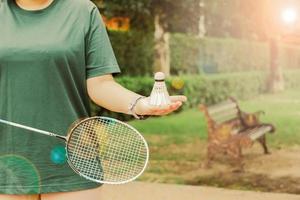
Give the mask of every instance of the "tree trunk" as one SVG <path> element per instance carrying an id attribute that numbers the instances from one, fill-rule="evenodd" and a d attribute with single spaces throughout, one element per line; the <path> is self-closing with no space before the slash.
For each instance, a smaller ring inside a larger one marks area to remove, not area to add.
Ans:
<path id="1" fill-rule="evenodd" d="M 163 72 L 167 76 L 171 75 L 170 74 L 170 49 L 169 45 L 170 35 L 166 30 L 166 27 L 164 23 L 160 14 L 155 14 L 154 21 L 155 28 L 154 39 L 155 44 L 154 49 L 154 68 L 155 72 L 159 71 Z"/>
<path id="2" fill-rule="evenodd" d="M 204 38 L 206 33 L 205 20 L 205 5 L 204 0 L 199 0 L 199 5 L 200 11 L 199 9 L 200 14 L 198 28 L 198 37 L 200 38 Z"/>
<path id="3" fill-rule="evenodd" d="M 270 69 L 268 81 L 268 88 L 269 92 L 279 92 L 284 90 L 284 81 L 283 77 L 282 70 L 279 64 L 279 46 L 278 48 L 279 39 L 274 37 L 270 39 Z"/>

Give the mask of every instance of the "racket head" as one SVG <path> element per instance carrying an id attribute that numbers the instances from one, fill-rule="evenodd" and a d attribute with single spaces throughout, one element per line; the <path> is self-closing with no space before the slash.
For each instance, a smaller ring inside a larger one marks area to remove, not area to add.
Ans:
<path id="1" fill-rule="evenodd" d="M 149 150 L 147 142 L 141 134 L 133 127 L 121 121 L 112 118 L 95 116 L 97 117 L 86 118 L 72 126 L 67 137 L 66 148 L 68 164 L 76 173 L 89 180 L 100 183 L 109 184 L 122 184 L 130 182 L 136 179 L 145 171 L 149 158 Z"/>

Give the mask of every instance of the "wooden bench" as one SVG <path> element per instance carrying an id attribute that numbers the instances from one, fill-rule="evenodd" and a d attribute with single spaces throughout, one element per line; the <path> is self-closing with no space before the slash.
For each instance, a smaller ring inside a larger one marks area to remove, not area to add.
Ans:
<path id="1" fill-rule="evenodd" d="M 231 157 L 232 164 L 236 166 L 237 171 L 243 170 L 242 153 L 242 147 L 250 147 L 253 145 L 254 141 L 258 141 L 262 146 L 265 154 L 269 153 L 266 143 L 266 133 L 272 133 L 276 130 L 272 124 L 260 123 L 259 116 L 265 112 L 261 111 L 253 113 L 246 113 L 240 110 L 239 106 L 237 102 L 234 98 L 229 98 L 229 99 L 220 103 L 211 106 L 207 106 L 202 104 L 199 106 L 200 110 L 204 112 L 207 123 L 208 133 L 207 160 L 205 166 L 210 167 L 211 163 L 217 154 L 218 153 L 225 153 Z"/>

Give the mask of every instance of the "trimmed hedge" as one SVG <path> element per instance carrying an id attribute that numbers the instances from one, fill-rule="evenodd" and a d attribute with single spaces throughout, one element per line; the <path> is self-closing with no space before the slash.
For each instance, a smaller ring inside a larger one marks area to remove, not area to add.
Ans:
<path id="1" fill-rule="evenodd" d="M 290 71 L 285 71 L 284 73 L 285 87 L 288 88 L 299 88 L 300 90 L 300 70 L 288 70 Z"/>
<path id="2" fill-rule="evenodd" d="M 240 72 L 260 70 L 266 70 L 269 66 L 270 60 L 268 43 L 262 43 L 251 41 L 241 40 L 230 38 L 207 38 L 201 39 L 191 36 L 180 34 L 173 34 L 171 38 L 171 64 L 172 74 L 176 74 L 189 73 L 189 74 L 206 72 L 206 73 L 229 72 Z M 300 48 L 296 46 L 281 45 L 280 47 L 279 64 L 285 69 L 300 69 Z"/>
<path id="3" fill-rule="evenodd" d="M 190 108 L 195 107 L 200 103 L 212 104 L 220 101 L 230 96 L 233 96 L 239 99 L 249 99 L 265 92 L 265 87 L 266 74 L 259 72 L 253 72 L 249 73 L 240 73 L 224 74 L 204 76 L 196 75 L 192 76 L 170 77 L 166 81 L 169 92 L 173 95 L 180 94 L 185 94 L 188 98 L 188 102 L 185 103 L 185 108 L 189 107 Z M 120 84 L 129 89 L 143 95 L 148 96 L 151 92 L 154 81 L 152 77 L 133 77 L 124 76 L 116 78 L 116 79 Z M 286 88 L 300 88 L 300 70 L 284 72 L 284 75 L 286 83 Z M 94 112 L 93 114 L 110 116 L 125 120 L 131 119 L 127 116 L 122 114 L 113 113 L 101 108 L 96 108 L 94 105 Z M 184 86 L 181 90 L 176 86 L 179 82 L 179 86 L 184 82 Z"/>
<path id="4" fill-rule="evenodd" d="M 261 70 L 265 70 L 269 62 L 269 56 L 268 45 L 264 43 L 253 42 L 240 40 L 229 38 L 208 38 L 200 39 L 192 36 L 188 36 L 181 34 L 173 34 L 171 40 L 171 68 L 173 74 L 188 73 L 199 73 L 204 72 L 208 73 L 227 72 L 237 72 Z"/>
<path id="5" fill-rule="evenodd" d="M 250 41 L 240 40 L 229 38 L 208 38 L 200 39 L 196 37 L 182 34 L 172 34 L 170 43 L 171 55 L 171 74 L 175 75 L 182 74 L 193 74 L 227 72 L 264 71 L 269 67 L 269 47 L 267 43 L 262 43 Z M 146 33 L 134 30 L 127 32 L 120 32 L 110 31 L 109 33 L 111 42 L 113 47 L 123 75 L 142 75 L 144 76 L 152 74 L 153 58 L 153 49 L 154 47 L 153 36 L 152 32 Z M 285 69 L 300 69 L 300 47 L 282 46 L 280 50 L 279 64 Z"/>

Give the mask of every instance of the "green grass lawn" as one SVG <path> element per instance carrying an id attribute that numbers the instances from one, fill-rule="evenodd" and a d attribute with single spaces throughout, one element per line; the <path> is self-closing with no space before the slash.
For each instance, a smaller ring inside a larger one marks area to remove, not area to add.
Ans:
<path id="1" fill-rule="evenodd" d="M 150 151 L 150 161 L 146 171 L 140 179 L 142 181 L 167 183 L 186 184 L 214 186 L 237 189 L 255 190 L 269 192 L 271 191 L 276 192 L 281 191 L 294 193 L 299 190 L 293 190 L 300 184 L 293 177 L 287 178 L 270 179 L 266 174 L 257 174 L 252 171 L 238 175 L 232 172 L 232 166 L 228 165 L 228 161 L 227 157 L 220 157 L 218 161 L 214 162 L 214 167 L 210 169 L 202 169 L 201 167 L 206 159 L 206 142 L 207 135 L 206 122 L 202 113 L 196 108 L 163 117 L 150 118 L 144 121 L 135 121 L 129 122 L 135 127 L 144 134 L 149 143 Z M 254 112 L 260 110 L 264 110 L 266 114 L 262 116 L 262 122 L 271 123 L 276 126 L 276 132 L 274 135 L 268 134 L 267 141 L 269 147 L 272 153 L 282 151 L 277 149 L 287 150 L 294 145 L 300 145 L 300 93 L 296 90 L 292 90 L 281 93 L 275 94 L 266 94 L 244 101 L 240 101 L 240 106 L 243 111 L 250 112 Z M 258 146 L 251 149 L 251 154 L 249 151 L 244 154 L 245 161 L 248 164 L 262 161 L 258 159 L 268 158 L 261 154 L 261 148 Z M 277 168 L 275 162 L 273 167 L 271 164 L 268 169 L 271 171 Z M 276 157 L 276 160 L 286 160 L 285 157 Z M 283 184 L 282 179 L 292 181 Z M 250 164 L 247 169 L 252 169 Z M 254 166 L 255 169 L 261 165 Z"/>
<path id="2" fill-rule="evenodd" d="M 271 123 L 276 126 L 276 131 L 275 135 L 268 135 L 268 142 L 271 146 L 276 147 L 291 145 L 300 145 L 300 93 L 296 90 L 291 90 L 282 93 L 262 95 L 246 101 L 240 101 L 240 106 L 242 110 L 249 112 L 254 112 L 258 110 L 263 110 L 267 113 L 262 117 L 262 121 Z M 146 136 L 152 136 L 156 135 L 161 136 L 165 136 L 169 138 L 169 143 L 184 143 L 194 139 L 199 138 L 204 140 L 207 136 L 206 123 L 203 114 L 196 108 L 192 109 L 186 110 L 178 114 L 173 114 L 169 116 L 153 118 L 143 121 L 134 121 L 130 123 Z"/>

